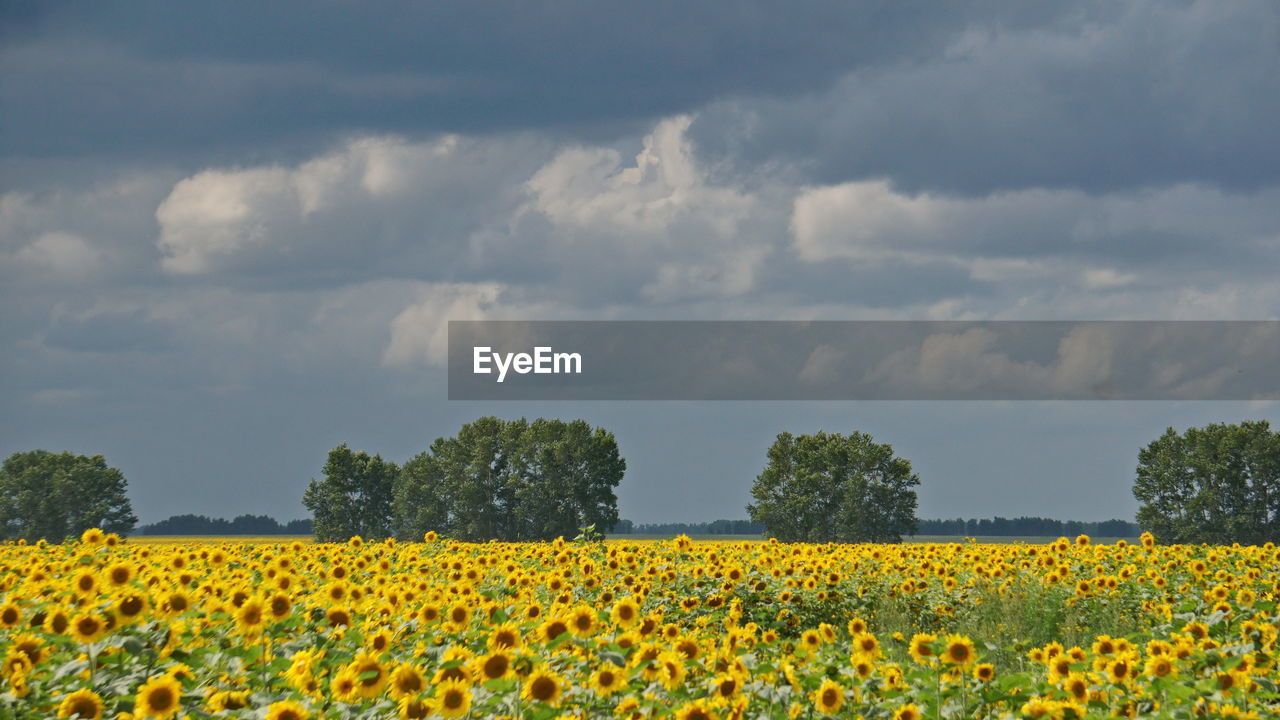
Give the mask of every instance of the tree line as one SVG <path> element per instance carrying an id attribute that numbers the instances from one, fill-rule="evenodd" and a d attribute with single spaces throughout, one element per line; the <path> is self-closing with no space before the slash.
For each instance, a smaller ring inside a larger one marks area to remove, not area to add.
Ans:
<path id="1" fill-rule="evenodd" d="M 919 521 L 919 535 L 1023 537 L 1074 536 L 1082 534 L 1098 537 L 1121 538 L 1137 537 L 1143 530 L 1138 524 L 1118 519 L 1098 522 L 1064 521 L 1039 517 L 1006 518 L 997 516 L 989 519 L 939 519 Z"/>
<path id="2" fill-rule="evenodd" d="M 715 521 L 699 534 L 737 534 L 746 528 L 783 541 L 892 542 L 913 534 L 1129 536 L 1147 529 L 1162 543 L 1263 543 L 1280 541 L 1280 435 L 1264 420 L 1234 424 L 1216 423 L 1179 432 L 1172 428 L 1139 451 L 1132 495 L 1140 502 L 1136 522 L 1072 523 L 1039 518 L 921 521 L 916 517 L 918 476 L 907 459 L 865 433 L 779 434 L 767 453 L 765 466 L 752 485 L 747 521 Z M 504 420 L 486 416 L 463 426 L 456 436 L 439 439 L 403 465 L 341 445 L 329 452 L 321 478 L 310 482 L 303 497 L 317 540 L 330 541 L 352 537 L 417 539 L 430 532 L 462 540 L 535 540 L 574 535 L 584 526 L 608 533 L 620 523 L 615 492 L 627 468 L 612 433 L 579 420 Z M 0 538 L 59 542 L 94 527 L 123 535 L 137 527 L 123 473 L 102 457 L 34 450 L 14 453 L 0 467 Z M 145 528 L 150 533 L 207 534 L 297 532 L 304 521 L 282 525 L 268 517 L 247 515 L 229 521 L 182 515 Z M 650 533 L 679 526 L 653 524 Z M 623 524 L 638 533 L 645 525 Z"/>
<path id="3" fill-rule="evenodd" d="M 174 535 L 178 536 L 199 535 L 228 535 L 251 536 L 293 535 L 311 535 L 313 531 L 311 519 L 298 519 L 283 523 L 269 516 L 245 514 L 229 520 L 192 514 L 184 514 L 170 517 L 164 520 L 137 528 L 136 535 Z"/>
<path id="4" fill-rule="evenodd" d="M 623 519 L 613 529 L 613 534 L 670 535 L 759 535 L 765 532 L 766 528 L 763 524 L 747 520 L 732 520 L 722 519 L 708 522 L 692 523 L 635 523 L 629 520 Z"/>

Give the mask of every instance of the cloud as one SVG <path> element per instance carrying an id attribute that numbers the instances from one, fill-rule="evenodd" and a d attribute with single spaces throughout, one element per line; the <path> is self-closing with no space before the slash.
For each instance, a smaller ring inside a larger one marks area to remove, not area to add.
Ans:
<path id="1" fill-rule="evenodd" d="M 1118 288 L 1134 283 L 1137 279 L 1137 275 L 1130 273 L 1122 273 L 1110 268 L 1090 268 L 1085 270 L 1082 279 L 1085 286 L 1089 288 L 1100 289 Z"/>
<path id="2" fill-rule="evenodd" d="M 155 212 L 161 231 L 158 246 L 164 256 L 162 264 L 165 269 L 177 273 L 196 274 L 208 272 L 220 258 L 224 259 L 241 251 L 265 244 L 271 231 L 280 229 L 269 224 L 270 215 L 297 216 L 302 211 L 298 185 L 288 173 L 279 168 L 232 172 L 206 171 L 179 183 Z"/>
<path id="3" fill-rule="evenodd" d="M 9 76 L 0 89 L 0 104 L 6 108 L 0 155 L 53 156 L 106 153 L 122 159 L 188 154 L 210 165 L 231 154 L 241 158 L 266 153 L 283 160 L 314 153 L 319 145 L 350 135 L 488 133 L 533 129 L 600 138 L 600 126 L 634 126 L 695 109 L 722 96 L 795 95 L 822 88 L 847 71 L 941 54 L 952 36 L 980 17 L 993 28 L 1043 22 L 1063 12 L 1056 2 L 1021 3 L 1016 9 L 982 2 L 960 2 L 922 12 L 917 2 L 865 6 L 823 2 L 788 7 L 753 1 L 728 14 L 718 3 L 661 1 L 651 3 L 541 2 L 495 11 L 468 3 L 436 8 L 401 2 L 374 14 L 340 3 L 319 5 L 292 0 L 268 10 L 250 3 L 178 12 L 165 2 L 47 6 L 6 12 L 0 27 L 15 28 L 0 46 L 0 61 Z"/>
<path id="4" fill-rule="evenodd" d="M 1043 387 L 1050 371 L 1037 363 L 1013 360 L 999 345 L 1000 337 L 989 329 L 978 327 L 955 333 L 936 333 L 924 338 L 919 344 L 890 353 L 867 376 L 874 383 L 884 383 L 903 392 L 914 392 L 933 397 L 953 397 L 980 396 L 985 391 L 996 397 L 1005 392 L 1014 397 Z"/>
<path id="5" fill-rule="evenodd" d="M 448 322 L 462 320 L 566 319 L 576 314 L 573 308 L 560 307 L 550 302 L 521 297 L 521 293 L 494 283 L 436 284 L 423 286 L 417 291 L 415 300 L 396 315 L 390 324 L 390 340 L 382 356 L 383 365 L 395 367 L 431 366 L 444 368 L 448 354 Z"/>
<path id="6" fill-rule="evenodd" d="M 175 274 L 259 276 L 267 269 L 278 276 L 313 277 L 313 282 L 332 283 L 335 274 L 363 279 L 391 275 L 429 279 L 465 272 L 472 253 L 471 236 L 501 230 L 501 221 L 520 201 L 519 183 L 545 153 L 543 141 L 519 137 L 485 140 L 445 135 L 419 143 L 391 137 L 369 137 L 348 141 L 342 147 L 296 165 L 204 170 L 176 183 L 154 213 L 161 232 L 155 244 L 162 255 L 162 269 Z"/>
<path id="7" fill-rule="evenodd" d="M 1186 183 L 1250 191 L 1280 183 L 1280 148 L 1273 140 L 1272 119 L 1280 110 L 1280 75 L 1271 71 L 1280 60 L 1280 17 L 1266 0 L 1235 3 L 1225 11 L 1215 2 L 1155 3 L 1138 1 L 1073 8 L 1069 16 L 1017 26 L 997 26 L 982 11 L 971 14 L 971 23 L 949 36 L 946 51 L 914 61 L 853 69 L 828 88 L 796 98 L 731 98 L 702 113 L 707 127 L 694 129 L 694 136 L 750 165 L 783 158 L 805 163 L 812 183 L 831 184 L 880 177 L 907 191 L 975 195 L 1033 187 L 1082 190 L 1091 194 Z M 742 131 L 717 142 L 729 116 L 749 115 Z"/>
<path id="8" fill-rule="evenodd" d="M 632 165 L 624 165 L 618 152 L 608 148 L 571 148 L 560 153 L 524 184 L 532 198 L 523 210 L 540 214 L 549 220 L 556 247 L 610 246 L 615 253 L 652 269 L 652 276 L 641 281 L 639 293 L 645 299 L 659 303 L 708 297 L 733 297 L 751 291 L 759 264 L 768 252 L 767 239 L 747 223 L 767 221 L 761 199 L 739 188 L 716 183 L 699 163 L 686 134 L 693 118 L 679 115 L 662 121 L 645 137 Z"/>
<path id="9" fill-rule="evenodd" d="M 790 224 L 793 251 L 800 260 L 812 263 L 843 261 L 872 268 L 898 261 L 916 264 L 942 263 L 965 269 L 974 281 L 1008 284 L 1031 281 L 1110 292 L 1151 282 L 1153 273 L 1181 272 L 1193 276 L 1251 276 L 1268 263 L 1280 223 L 1280 193 L 1275 188 L 1240 194 L 1226 194 L 1216 188 L 1181 185 L 1136 193 L 1089 195 L 1073 190 L 1026 190 L 973 197 L 902 193 L 882 179 L 808 188 L 797 194 Z M 1224 257 L 1223 247 L 1234 248 Z"/>
<path id="10" fill-rule="evenodd" d="M 39 272 L 48 272 L 64 278 L 77 279 L 90 275 L 101 266 L 105 259 L 103 253 L 93 247 L 83 238 L 72 233 L 56 232 L 47 232 L 38 236 L 29 244 L 22 247 L 13 254 L 12 261 L 24 269 Z"/>

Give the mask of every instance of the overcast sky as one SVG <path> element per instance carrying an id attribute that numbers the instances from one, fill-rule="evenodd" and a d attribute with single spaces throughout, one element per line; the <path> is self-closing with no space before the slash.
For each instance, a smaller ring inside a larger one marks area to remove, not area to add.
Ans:
<path id="1" fill-rule="evenodd" d="M 615 431 L 630 468 L 619 492 L 622 515 L 639 521 L 690 521 L 741 516 L 768 445 L 778 431 L 868 431 L 911 460 L 921 476 L 922 517 L 1041 515 L 1069 519 L 1132 518 L 1136 450 L 1168 427 L 1280 416 L 1276 404 L 1147 402 L 757 403 L 458 403 L 445 400 L 444 323 L 446 319 L 1277 319 L 1280 299 L 1280 6 L 1271 0 L 1184 2 L 694 2 L 366 3 L 322 1 L 179 3 L 125 2 L 0 4 L 0 453 L 36 448 L 103 454 L 127 475 L 136 512 L 147 523 L 177 513 L 303 515 L 300 493 L 340 441 L 401 462 L 478 415 L 582 417 Z"/>

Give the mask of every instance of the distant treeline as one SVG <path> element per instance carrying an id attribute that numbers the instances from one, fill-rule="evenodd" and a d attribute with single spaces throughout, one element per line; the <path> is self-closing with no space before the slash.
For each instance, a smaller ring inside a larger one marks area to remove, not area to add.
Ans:
<path id="1" fill-rule="evenodd" d="M 610 534 L 695 535 L 756 535 L 764 532 L 764 525 L 748 520 L 721 520 L 699 523 L 634 523 L 629 520 L 624 519 L 619 521 Z"/>
<path id="2" fill-rule="evenodd" d="M 1136 537 L 1143 531 L 1138 525 L 1121 520 L 1096 522 L 1064 521 L 1037 517 L 995 518 L 985 519 L 919 520 L 917 535 L 966 536 L 1074 536 L 1081 534 L 1099 537 Z M 311 535 L 313 531 L 311 519 L 294 520 L 283 524 L 266 515 L 241 515 L 231 520 L 189 514 L 176 516 L 139 528 L 135 534 L 147 535 Z M 609 535 L 761 535 L 765 526 L 748 520 L 720 520 L 698 523 L 637 523 L 623 518 Z"/>
<path id="3" fill-rule="evenodd" d="M 1003 518 L 997 517 L 987 519 L 919 520 L 917 535 L 964 536 L 1074 536 L 1082 534 L 1099 537 L 1136 537 L 1143 531 L 1138 525 L 1121 520 L 1113 520 L 1098 522 L 1066 521 L 1036 517 Z M 699 523 L 637 523 L 624 519 L 608 534 L 679 535 L 755 535 L 764 533 L 764 525 L 747 520 L 721 520 Z"/>
<path id="4" fill-rule="evenodd" d="M 1137 537 L 1143 530 L 1136 524 L 1120 520 L 1112 520 L 1097 522 L 1064 521 L 1038 517 L 1028 517 L 1010 518 L 997 517 L 989 519 L 918 520 L 918 535 L 993 536 L 1074 536 L 1082 534 L 1099 537 Z"/>
<path id="5" fill-rule="evenodd" d="M 310 535 L 313 531 L 311 519 L 294 520 L 283 524 L 271 517 L 263 515 L 242 515 L 230 520 L 191 514 L 173 516 L 158 522 L 140 527 L 135 533 L 141 535 Z"/>

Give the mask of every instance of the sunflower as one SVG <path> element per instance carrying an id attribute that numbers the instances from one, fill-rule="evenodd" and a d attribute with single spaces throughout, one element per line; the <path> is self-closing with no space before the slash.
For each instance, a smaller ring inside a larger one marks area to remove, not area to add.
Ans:
<path id="1" fill-rule="evenodd" d="M 478 675 L 486 681 L 502 679 L 508 677 L 512 674 L 513 663 L 511 656 L 505 651 L 500 649 L 476 658 L 473 662 L 474 668 Z"/>
<path id="2" fill-rule="evenodd" d="M 980 682 L 987 683 L 994 679 L 996 674 L 994 665 L 987 663 L 983 663 L 975 666 L 973 672 L 973 677 Z"/>
<path id="3" fill-rule="evenodd" d="M 97 528 L 89 528 L 84 530 L 81 536 L 81 542 L 87 545 L 94 545 L 103 544 L 105 537 L 104 532 Z"/>
<path id="4" fill-rule="evenodd" d="M 308 720 L 310 717 L 310 712 L 297 702 L 287 700 L 272 703 L 267 708 L 266 720 Z"/>
<path id="5" fill-rule="evenodd" d="M 1090 692 L 1090 685 L 1087 677 L 1080 673 L 1072 673 L 1063 681 L 1062 686 L 1077 702 L 1083 702 L 1087 700 Z"/>
<path id="6" fill-rule="evenodd" d="M 433 604 L 425 604 L 420 606 L 416 614 L 420 624 L 428 624 L 433 623 L 439 620 L 441 616 L 441 612 L 439 607 Z"/>
<path id="7" fill-rule="evenodd" d="M 8 602 L 0 607 L 0 627 L 10 628 L 16 626 L 22 618 L 21 612 L 18 606 L 12 602 Z"/>
<path id="8" fill-rule="evenodd" d="M 445 616 L 445 618 L 451 630 L 455 632 L 460 632 L 469 626 L 472 614 L 471 608 L 467 605 L 463 604 L 456 604 L 449 609 Z"/>
<path id="9" fill-rule="evenodd" d="M 33 665 L 38 664 L 45 656 L 45 650 L 43 646 L 43 640 L 36 636 L 31 634 L 21 634 L 14 639 L 12 645 L 9 650 L 13 654 L 19 654 L 23 656 Z"/>
<path id="10" fill-rule="evenodd" d="M 524 683 L 521 693 L 522 699 L 541 702 L 551 705 L 557 704 L 561 698 L 563 682 L 560 677 L 549 671 L 539 669 L 531 673 Z"/>
<path id="11" fill-rule="evenodd" d="M 581 605 L 571 611 L 568 618 L 568 624 L 569 630 L 574 636 L 582 638 L 589 637 L 595 633 L 598 618 L 595 610 L 589 606 Z"/>
<path id="12" fill-rule="evenodd" d="M 371 698 L 379 695 L 388 684 L 388 674 L 376 655 L 362 649 L 347 666 L 358 679 L 356 691 L 359 696 L 366 698 Z"/>
<path id="13" fill-rule="evenodd" d="M 245 600 L 235 612 L 236 629 L 239 633 L 247 637 L 256 637 L 262 634 L 266 624 L 265 604 L 261 598 L 252 597 Z"/>
<path id="14" fill-rule="evenodd" d="M 676 689 L 683 683 L 687 673 L 683 657 L 676 653 L 667 651 L 660 654 L 657 659 L 658 676 L 665 688 L 669 691 Z"/>
<path id="15" fill-rule="evenodd" d="M 688 660 L 695 660 L 701 655 L 701 649 L 697 641 L 691 637 L 683 637 L 674 644 L 675 651 Z"/>
<path id="16" fill-rule="evenodd" d="M 426 679 L 423 673 L 414 666 L 407 664 L 400 664 L 390 675 L 390 693 L 394 699 L 400 700 L 421 693 L 426 687 Z"/>
<path id="17" fill-rule="evenodd" d="M 430 702 L 419 696 L 401 698 L 397 707 L 398 711 L 398 715 L 401 720 L 423 720 L 431 715 L 432 711 Z"/>
<path id="18" fill-rule="evenodd" d="M 74 618 L 69 626 L 72 637 L 82 644 L 90 644 L 101 638 L 106 633 L 107 625 L 104 619 L 97 615 L 89 613 L 82 613 Z"/>
<path id="19" fill-rule="evenodd" d="M 282 620 L 290 614 L 292 607 L 292 603 L 289 596 L 283 592 L 277 592 L 270 597 L 267 603 L 267 612 L 272 619 L 277 621 Z"/>
<path id="20" fill-rule="evenodd" d="M 1177 675 L 1176 667 L 1169 657 L 1162 655 L 1156 655 L 1149 658 L 1145 665 L 1145 674 L 1151 678 L 1175 676 Z"/>
<path id="21" fill-rule="evenodd" d="M 829 678 L 825 678 L 819 688 L 813 692 L 811 699 L 816 709 L 823 714 L 831 715 L 837 713 L 844 701 L 844 692 L 842 686 Z"/>
<path id="22" fill-rule="evenodd" d="M 330 690 L 335 699 L 345 703 L 351 703 L 359 700 L 360 680 L 359 676 L 350 666 L 346 666 L 334 674 L 330 682 Z"/>
<path id="23" fill-rule="evenodd" d="M 116 563 L 108 568 L 105 574 L 110 584 L 118 587 L 128 584 L 132 579 L 134 575 L 134 570 L 131 565 L 124 563 Z"/>
<path id="24" fill-rule="evenodd" d="M 874 660 L 880 656 L 881 650 L 879 642 L 874 634 L 867 632 L 862 632 L 853 636 L 852 643 L 852 647 L 855 653 L 861 657 Z"/>
<path id="25" fill-rule="evenodd" d="M 153 677 L 141 686 L 136 697 L 134 707 L 134 716 L 138 718 L 155 718 L 159 720 L 167 720 L 177 714 L 181 708 L 181 687 L 177 680 L 168 674 L 160 676 Z"/>
<path id="26" fill-rule="evenodd" d="M 445 718 L 454 718 L 461 717 L 469 713 L 472 699 L 470 691 L 466 685 L 455 681 L 448 681 L 436 687 L 434 709 L 436 713 Z"/>
<path id="27" fill-rule="evenodd" d="M 718 701 L 729 700 L 739 696 L 742 688 L 742 679 L 737 673 L 731 672 L 724 672 L 714 678 L 710 683 L 711 693 L 712 697 Z"/>
<path id="28" fill-rule="evenodd" d="M 0 675 L 7 677 L 25 676 L 32 669 L 33 664 L 29 658 L 23 653 L 10 650 L 6 655 L 2 664 L 0 664 Z"/>
<path id="29" fill-rule="evenodd" d="M 893 715 L 893 720 L 922 720 L 923 716 L 922 712 L 916 704 L 912 703 L 908 703 L 900 707 Z"/>
<path id="30" fill-rule="evenodd" d="M 952 665 L 967 666 L 975 660 L 976 655 L 974 645 L 971 639 L 966 636 L 955 634 L 949 634 L 946 639 L 946 644 L 942 656 L 943 661 Z"/>
<path id="31" fill-rule="evenodd" d="M 71 622 L 66 613 L 61 608 L 48 613 L 42 624 L 42 628 L 48 633 L 52 635 L 63 635 L 69 630 Z"/>
<path id="32" fill-rule="evenodd" d="M 515 650 L 522 647 L 522 638 L 519 629 L 514 623 L 508 622 L 504 622 L 493 629 L 488 639 L 487 644 L 490 650 L 504 649 Z"/>
<path id="33" fill-rule="evenodd" d="M 611 610 L 610 615 L 612 621 L 619 627 L 625 630 L 631 628 L 639 621 L 640 615 L 640 607 L 632 597 L 626 597 L 617 601 Z"/>
<path id="34" fill-rule="evenodd" d="M 918 663 L 923 664 L 927 664 L 933 662 L 937 656 L 932 644 L 937 641 L 937 637 L 931 634 L 917 633 L 911 639 L 909 645 L 909 652 L 912 658 Z"/>
<path id="35" fill-rule="evenodd" d="M 351 625 L 352 621 L 352 615 L 350 609 L 340 606 L 336 606 L 326 610 L 325 617 L 330 626 L 336 628 L 347 627 Z"/>
<path id="36" fill-rule="evenodd" d="M 249 706 L 249 693 L 245 691 L 234 691 L 224 690 L 211 694 L 206 701 L 205 708 L 212 713 L 243 709 Z"/>
<path id="37" fill-rule="evenodd" d="M 688 703 L 684 705 L 676 711 L 675 716 L 678 720 L 717 720 L 717 716 L 709 705 L 703 700 L 699 699 Z"/>
<path id="38" fill-rule="evenodd" d="M 808 630 L 801 634 L 801 646 L 806 650 L 810 652 L 816 651 L 822 644 L 822 638 L 819 632 L 815 630 Z"/>
<path id="39" fill-rule="evenodd" d="M 1120 685 L 1124 684 L 1130 680 L 1134 674 L 1134 669 L 1132 664 L 1127 657 L 1119 657 L 1105 666 L 1106 674 L 1108 679 L 1114 684 Z"/>
<path id="40" fill-rule="evenodd" d="M 148 609 L 149 604 L 145 595 L 136 593 L 127 593 L 117 596 L 111 607 L 115 615 L 119 618 L 121 622 L 126 624 L 136 622 L 142 619 Z"/>
<path id="41" fill-rule="evenodd" d="M 102 698 L 91 690 L 81 689 L 65 696 L 58 706 L 57 717 L 61 719 L 72 718 L 78 718 L 82 720 L 98 720 L 103 717 L 105 708 Z"/>
<path id="42" fill-rule="evenodd" d="M 1048 719 L 1056 717 L 1056 706 L 1053 702 L 1040 698 L 1032 698 L 1020 708 L 1022 715 L 1033 720 Z M 1122 717 L 1129 717 L 1127 713 L 1119 715 Z"/>
<path id="43" fill-rule="evenodd" d="M 589 680 L 589 686 L 598 696 L 607 697 L 620 689 L 626 682 L 622 669 L 611 667 L 605 667 L 592 674 Z"/>
<path id="44" fill-rule="evenodd" d="M 563 619 L 556 617 L 552 617 L 542 623 L 537 630 L 537 635 L 540 640 L 548 643 L 553 642 L 569 631 L 569 624 Z"/>

